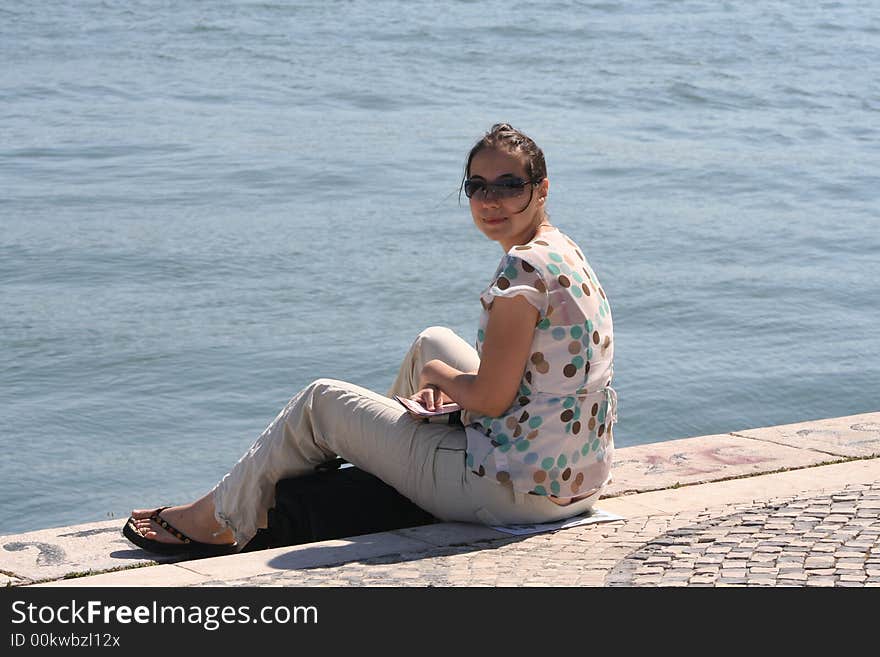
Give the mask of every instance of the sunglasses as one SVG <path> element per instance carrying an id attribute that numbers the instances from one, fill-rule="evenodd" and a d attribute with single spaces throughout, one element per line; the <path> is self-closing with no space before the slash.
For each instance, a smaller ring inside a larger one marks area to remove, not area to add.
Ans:
<path id="1" fill-rule="evenodd" d="M 491 183 L 481 178 L 469 178 L 464 181 L 463 190 L 467 198 L 485 199 L 491 196 L 499 200 L 514 199 L 522 196 L 527 186 L 540 184 L 541 180 L 526 180 L 516 177 L 510 177 Z"/>

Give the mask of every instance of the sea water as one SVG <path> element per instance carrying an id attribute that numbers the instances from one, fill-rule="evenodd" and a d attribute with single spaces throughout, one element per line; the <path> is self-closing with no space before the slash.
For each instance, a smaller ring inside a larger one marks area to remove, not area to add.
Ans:
<path id="1" fill-rule="evenodd" d="M 625 446 L 878 410 L 880 385 L 880 130 L 880 10 L 876 2 L 719 2 L 707 0 L 498 2 L 371 0 L 296 2 L 0 1 L 0 534 L 126 516 L 131 507 L 188 501 L 210 490 L 294 393 L 317 377 L 339 378 L 385 392 L 410 341 L 426 326 L 447 325 L 472 342 L 480 309 L 478 298 L 502 252 L 475 229 L 458 191 L 466 151 L 493 122 L 506 121 L 532 135 L 545 151 L 551 180 L 549 209 L 552 220 L 582 246 L 610 298 L 616 329 L 617 446 Z"/>

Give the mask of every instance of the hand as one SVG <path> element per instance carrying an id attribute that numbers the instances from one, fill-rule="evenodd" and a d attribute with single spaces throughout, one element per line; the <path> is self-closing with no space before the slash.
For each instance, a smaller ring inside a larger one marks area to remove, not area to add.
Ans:
<path id="1" fill-rule="evenodd" d="M 430 411 L 436 410 L 437 407 L 453 402 L 453 400 L 435 385 L 431 384 L 426 384 L 419 391 L 409 398 L 420 403 Z"/>

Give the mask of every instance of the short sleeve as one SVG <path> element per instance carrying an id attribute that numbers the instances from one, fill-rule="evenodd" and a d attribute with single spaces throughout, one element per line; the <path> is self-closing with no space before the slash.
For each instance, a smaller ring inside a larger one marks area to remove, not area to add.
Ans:
<path id="1" fill-rule="evenodd" d="M 500 266 L 498 275 L 484 294 L 484 300 L 487 304 L 492 298 L 522 296 L 537 309 L 541 316 L 545 316 L 549 303 L 547 288 L 539 267 L 535 267 L 525 260 L 516 256 L 506 255 Z"/>

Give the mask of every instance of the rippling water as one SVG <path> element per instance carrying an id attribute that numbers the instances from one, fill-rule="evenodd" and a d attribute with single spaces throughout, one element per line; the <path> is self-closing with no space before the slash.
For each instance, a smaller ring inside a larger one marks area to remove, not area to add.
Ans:
<path id="1" fill-rule="evenodd" d="M 615 317 L 620 446 L 877 410 L 880 387 L 880 212 L 880 15 L 876 3 L 728 2 L 335 2 L 53 2 L 51 6 L 0 0 L 0 534 L 121 516 L 141 504 L 184 501 L 208 491 L 296 390 L 319 376 L 341 378 L 382 391 L 388 386 L 411 339 L 422 327 L 444 323 L 472 341 L 480 308 L 477 297 L 502 253 L 475 231 L 456 193 L 465 153 L 493 122 L 507 120 L 534 136 L 548 157 L 553 221 L 581 243 L 609 295 Z"/>

